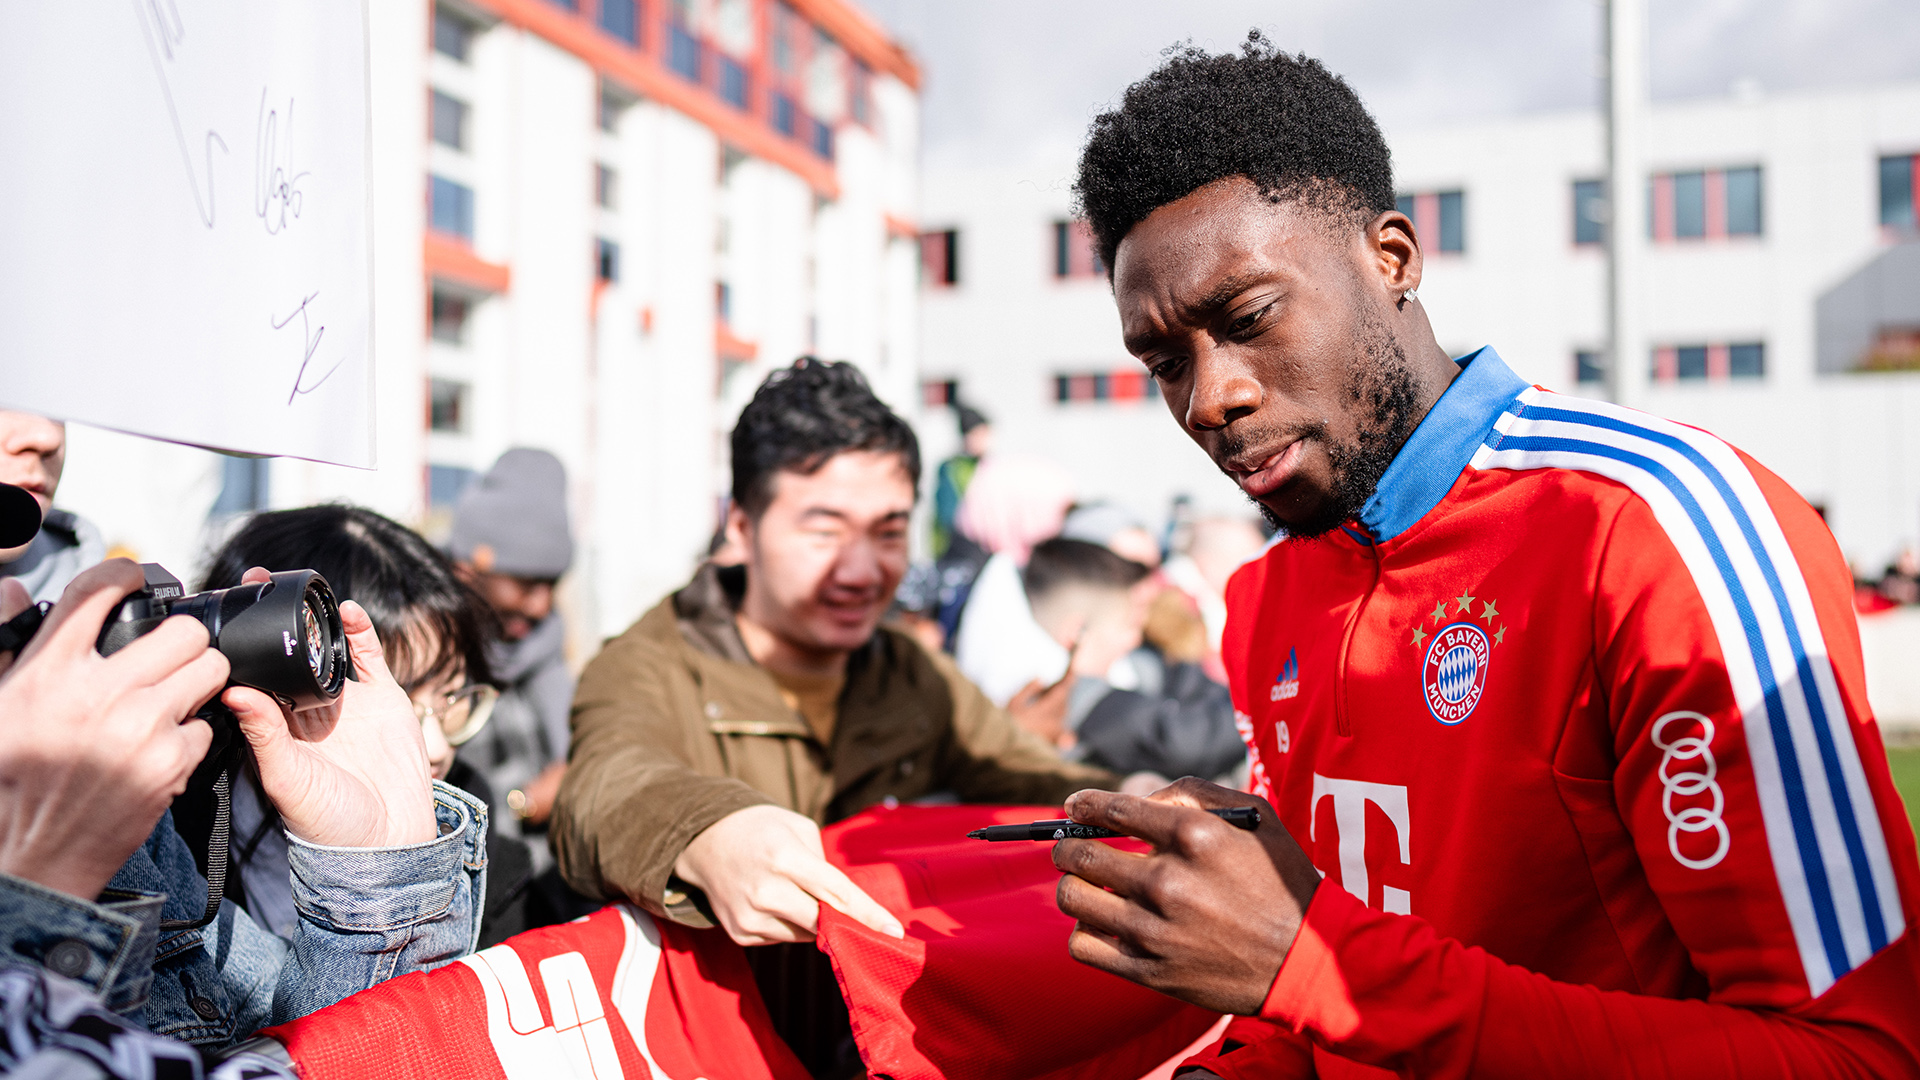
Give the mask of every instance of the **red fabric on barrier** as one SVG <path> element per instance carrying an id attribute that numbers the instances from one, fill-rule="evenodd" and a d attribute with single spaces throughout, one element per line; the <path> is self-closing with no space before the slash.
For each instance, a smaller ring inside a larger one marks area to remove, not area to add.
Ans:
<path id="1" fill-rule="evenodd" d="M 526 1080 L 559 1076 L 750 1080 L 808 1080 L 807 1074 L 772 1029 L 741 950 L 718 931 L 701 931 L 655 920 L 630 908 L 610 907 L 580 921 L 526 932 L 503 944 L 432 972 L 399 977 L 302 1019 L 262 1032 L 285 1044 L 306 1080 L 413 1080 L 442 1077 Z M 630 1024 L 643 1015 L 643 1039 L 636 1041 Z"/>
<path id="2" fill-rule="evenodd" d="M 1065 949 L 1072 923 L 1053 903 L 1059 875 L 1050 862 L 1050 843 L 988 843 L 964 838 L 973 827 L 1062 816 L 1058 808 L 954 806 L 872 809 L 824 830 L 827 856 L 906 925 L 904 942 L 880 935 L 826 907 L 822 911 L 820 945 L 832 959 L 850 1010 L 856 1040 L 871 1075 L 901 1080 L 1063 1080 L 1140 1077 L 1185 1048 L 1219 1017 L 1077 963 Z"/>

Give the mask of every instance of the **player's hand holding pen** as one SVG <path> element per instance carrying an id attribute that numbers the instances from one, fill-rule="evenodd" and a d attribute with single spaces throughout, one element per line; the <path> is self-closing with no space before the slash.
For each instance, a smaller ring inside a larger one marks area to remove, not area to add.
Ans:
<path id="1" fill-rule="evenodd" d="M 1257 1013 L 1297 932 L 1320 877 L 1264 799 L 1187 777 L 1145 798 L 1092 790 L 1076 793 L 1065 804 L 1071 821 L 1146 840 L 1154 846 L 1150 853 L 1129 852 L 1097 840 L 1068 838 L 1055 843 L 1052 861 L 1064 873 L 1055 895 L 1061 911 L 1077 920 L 1068 947 L 1075 959 L 1206 1008 L 1244 1015 Z M 1260 821 L 1255 829 L 1238 828 L 1210 811 L 1232 807 L 1255 807 Z"/>

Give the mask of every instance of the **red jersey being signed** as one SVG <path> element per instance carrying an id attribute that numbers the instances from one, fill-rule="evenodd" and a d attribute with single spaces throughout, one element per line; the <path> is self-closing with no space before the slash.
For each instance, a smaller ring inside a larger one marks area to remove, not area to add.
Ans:
<path id="1" fill-rule="evenodd" d="M 1232 580 L 1224 655 L 1262 792 L 1325 877 L 1258 1020 L 1239 1021 L 1203 1065 L 1227 1077 L 1360 1074 L 1376 1066 L 1422 1076 L 1910 1076 L 1920 1071 L 1920 967 L 1912 936 L 1920 867 L 1866 699 L 1848 570 L 1820 517 L 1781 480 L 1716 438 L 1677 423 L 1524 385 L 1489 348 L 1476 352 L 1397 457 L 1357 520 L 1321 539 L 1278 542 Z"/>

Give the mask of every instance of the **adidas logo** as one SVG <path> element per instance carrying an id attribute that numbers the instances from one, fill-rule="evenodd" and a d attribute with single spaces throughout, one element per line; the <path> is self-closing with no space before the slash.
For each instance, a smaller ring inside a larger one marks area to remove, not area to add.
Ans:
<path id="1" fill-rule="evenodd" d="M 1277 702 L 1297 697 L 1299 691 L 1299 671 L 1296 651 L 1290 648 L 1288 659 L 1277 676 L 1270 693 L 1270 701 Z"/>

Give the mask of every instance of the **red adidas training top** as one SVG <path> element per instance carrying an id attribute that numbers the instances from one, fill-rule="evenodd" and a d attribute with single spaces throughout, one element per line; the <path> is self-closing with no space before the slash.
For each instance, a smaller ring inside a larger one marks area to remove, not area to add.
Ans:
<path id="1" fill-rule="evenodd" d="M 1258 1020 L 1240 1020 L 1203 1064 L 1228 1077 L 1364 1075 L 1372 1065 L 1423 1076 L 1519 1077 L 1920 1075 L 1920 955 L 1913 940 L 1920 867 L 1866 697 L 1848 572 L 1825 524 L 1787 485 L 1744 455 L 1697 429 L 1524 385 L 1490 348 L 1474 354 L 1389 469 L 1356 522 L 1319 540 L 1280 542 L 1233 578 L 1224 653 L 1243 727 L 1255 750 L 1255 781 L 1325 877 Z"/>

